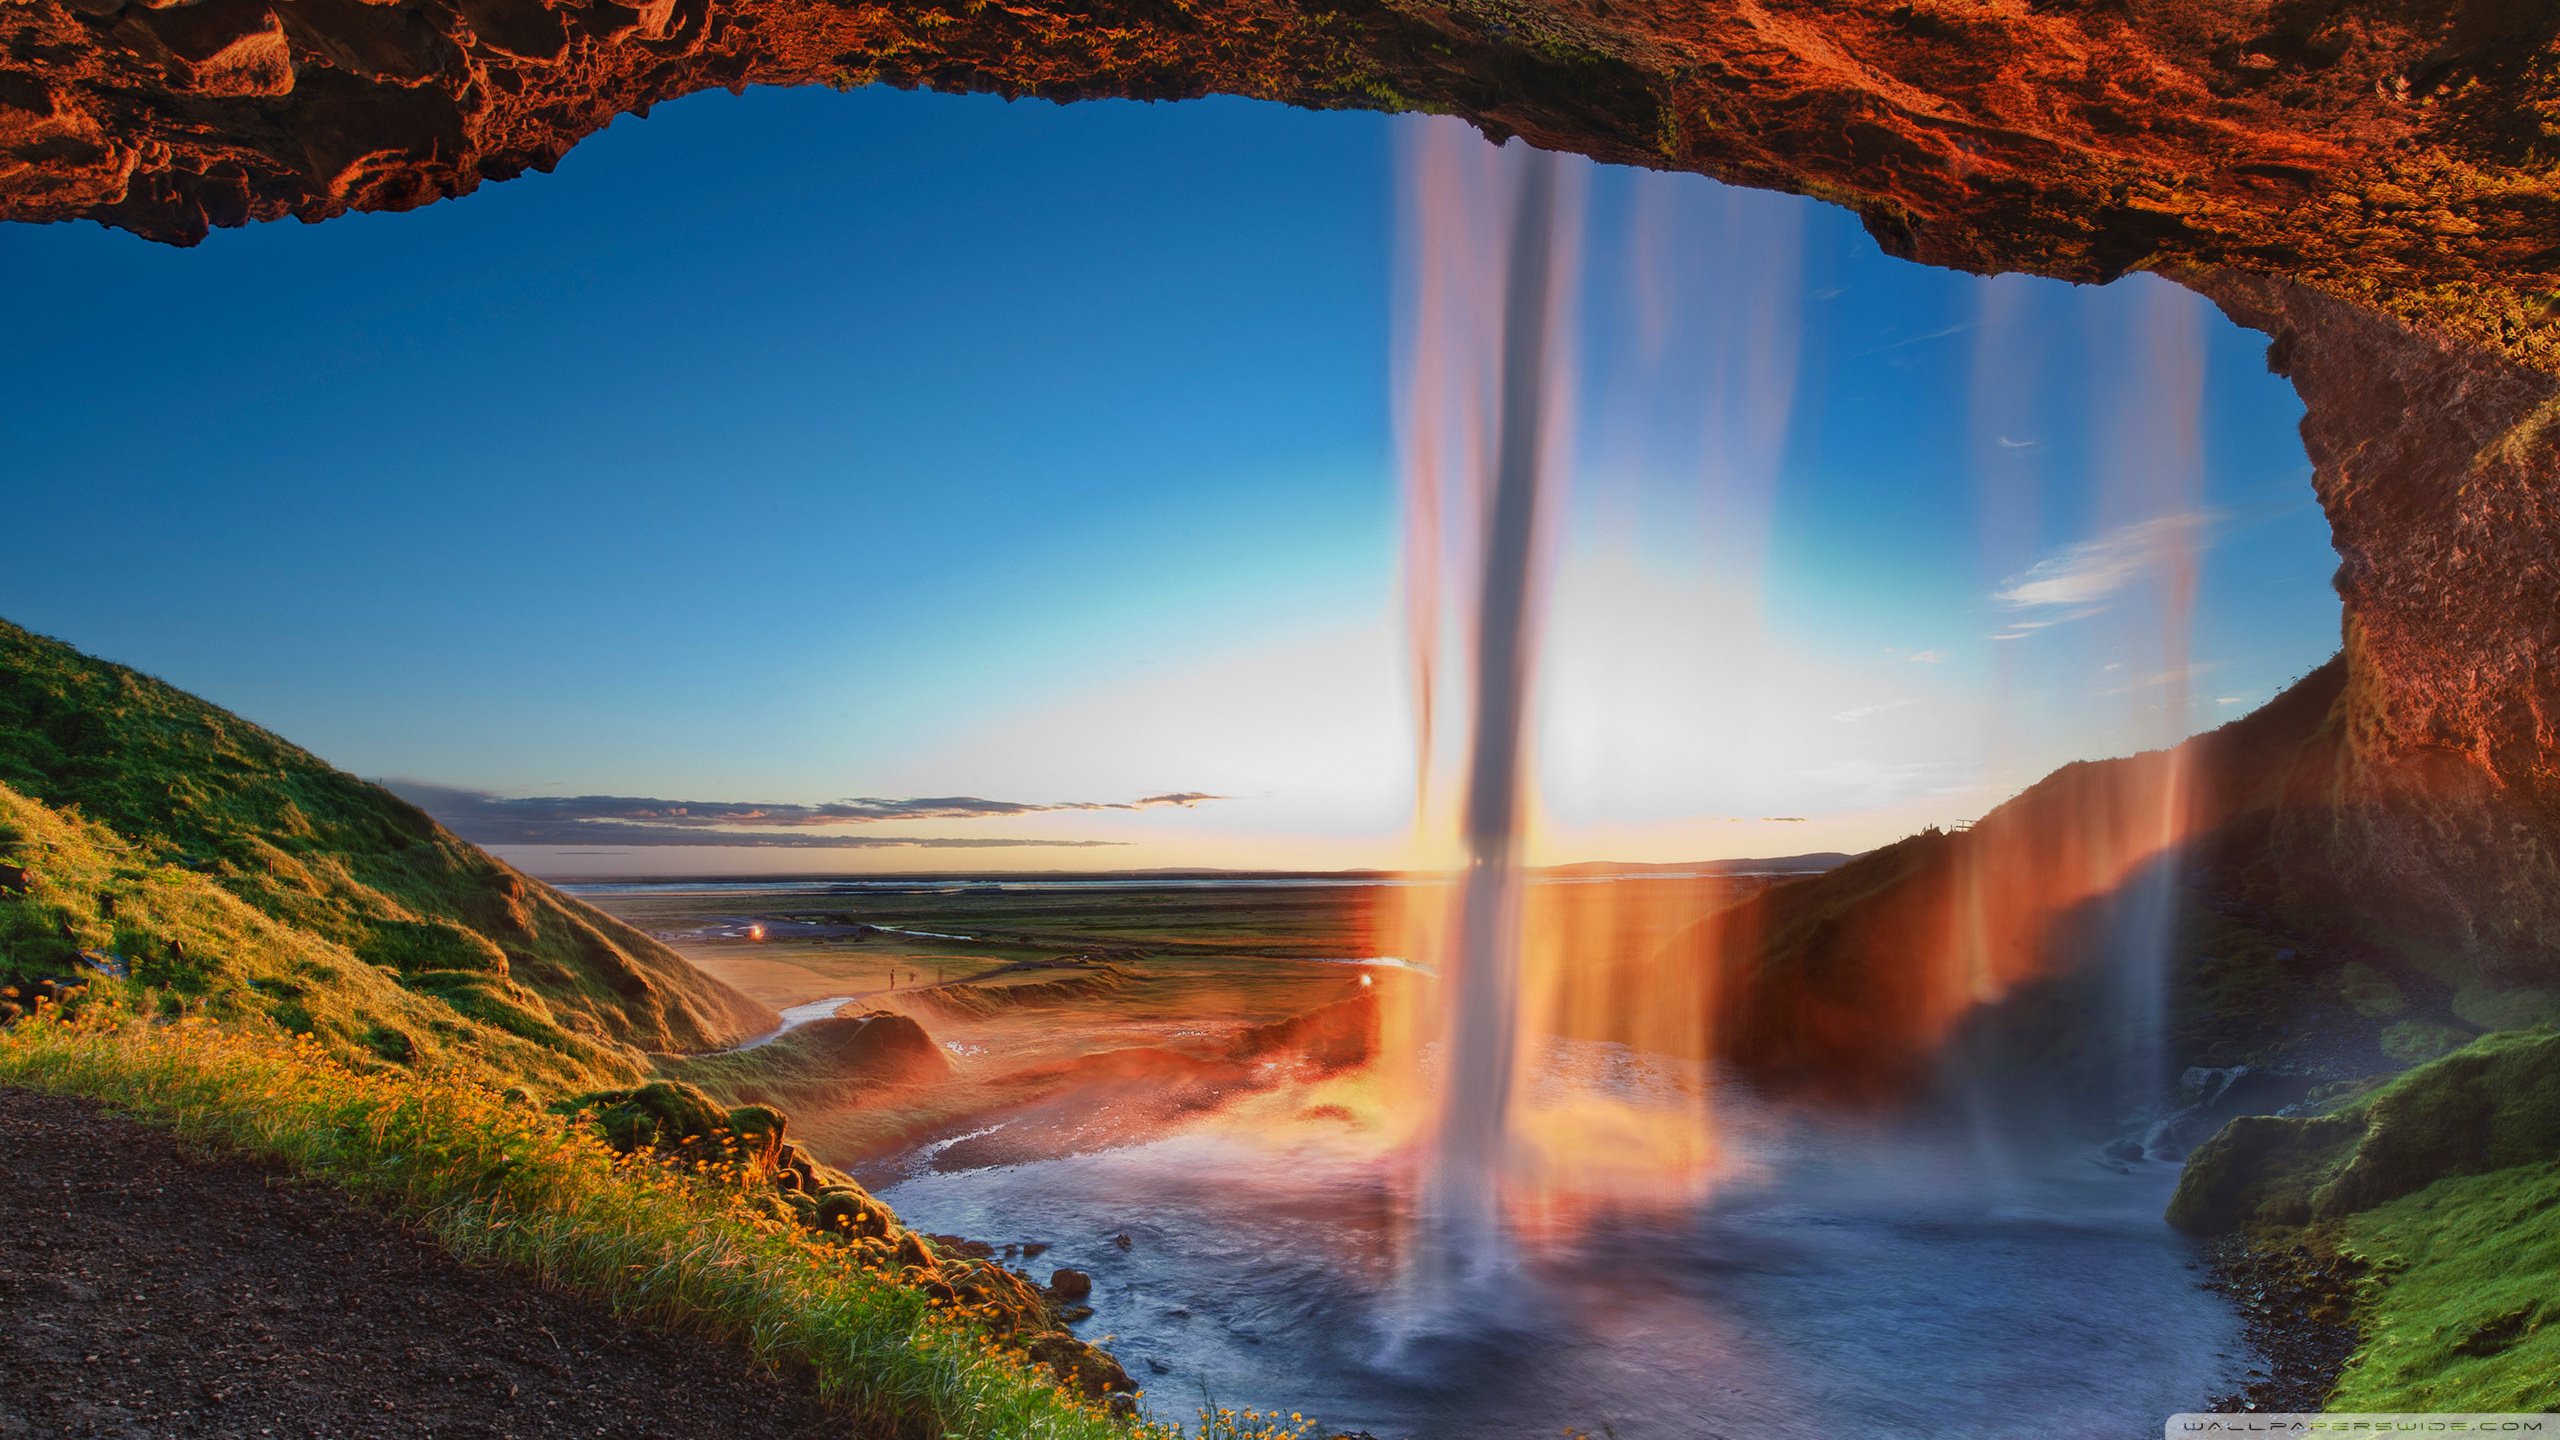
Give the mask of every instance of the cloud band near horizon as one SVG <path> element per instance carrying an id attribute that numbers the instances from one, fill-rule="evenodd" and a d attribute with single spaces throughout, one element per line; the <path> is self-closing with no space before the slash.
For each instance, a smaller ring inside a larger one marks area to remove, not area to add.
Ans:
<path id="1" fill-rule="evenodd" d="M 861 797 L 817 804 L 677 801 L 623 796 L 514 796 L 417 780 L 390 779 L 379 782 L 470 842 L 484 846 L 579 845 L 747 847 L 799 849 L 1085 847 L 1109 846 L 1123 842 L 1085 839 L 813 833 L 827 828 L 899 821 L 992 819 L 1036 814 L 1185 808 L 1228 797 L 1202 792 L 1168 792 L 1128 801 L 1018 802 L 959 796 L 896 799 Z"/>

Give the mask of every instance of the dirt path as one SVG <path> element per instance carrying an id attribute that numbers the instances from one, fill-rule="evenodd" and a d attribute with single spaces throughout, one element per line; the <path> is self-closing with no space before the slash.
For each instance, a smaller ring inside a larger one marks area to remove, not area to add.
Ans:
<path id="1" fill-rule="evenodd" d="M 538 1289 L 504 1272 L 462 1266 L 403 1225 L 257 1163 L 193 1153 L 171 1135 L 77 1101 L 0 1088 L 0 1440 L 40 1437 L 218 1437 L 223 1440 L 487 1440 L 601 1436 L 624 1440 L 848 1440 L 845 1422 L 821 1410 L 807 1387 L 758 1372 L 720 1346 L 643 1330 L 584 1300 Z"/>

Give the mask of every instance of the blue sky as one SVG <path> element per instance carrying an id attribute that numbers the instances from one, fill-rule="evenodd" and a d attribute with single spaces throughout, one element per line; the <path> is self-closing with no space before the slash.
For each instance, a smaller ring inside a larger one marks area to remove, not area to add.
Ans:
<path id="1" fill-rule="evenodd" d="M 255 227 L 179 252 L 84 226 L 0 229 L 0 283 L 21 339 L 0 362 L 1 480 L 18 543 L 0 577 L 0 614 L 208 695 L 354 771 L 512 797 L 605 796 L 811 805 L 848 798 L 991 797 L 996 814 L 869 814 L 841 834 L 1048 842 L 1035 846 L 521 852 L 548 871 L 1393 863 L 1410 819 L 1392 379 L 1397 126 L 1416 123 L 1225 102 L 1062 106 L 902 93 L 758 92 L 699 96 L 617 124 L 541 176 L 410 214 Z M 2118 751 L 2235 715 L 2335 649 L 2337 609 L 2289 389 L 2262 372 L 2263 341 L 2147 278 L 2101 291 L 1928 270 L 1883 258 L 1843 211 L 1674 177 L 1591 176 L 1579 461 L 1557 568 L 1538 769 L 1556 857 L 1670 858 L 1861 845 L 1978 810 L 2062 758 Z M 2189 707 L 2166 717 L 2107 679 L 2146 671 L 2159 629 L 2134 574 L 2093 611 L 2008 604 L 2036 574 L 2101 585 L 2142 503 L 2190 517 L 2203 543 Z M 2191 331 L 2203 360 L 2202 465 L 2184 499 L 2107 476 L 2160 434 L 2129 355 L 2162 325 Z M 1124 810 L 1023 809 L 1198 792 L 1231 798 Z M 1998 642 L 2024 614 L 2072 621 Z"/>

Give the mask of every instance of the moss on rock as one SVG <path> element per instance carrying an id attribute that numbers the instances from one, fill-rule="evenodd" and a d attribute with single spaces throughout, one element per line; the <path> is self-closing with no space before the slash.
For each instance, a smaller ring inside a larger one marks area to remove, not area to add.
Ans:
<path id="1" fill-rule="evenodd" d="M 895 1217 L 866 1192 L 855 1186 L 831 1186 L 817 1193 L 810 1214 L 812 1228 L 862 1239 L 883 1239 L 890 1235 L 896 1224 Z"/>
<path id="2" fill-rule="evenodd" d="M 2169 1223 L 2194 1233 L 2215 1234 L 2257 1225 L 2300 1225 L 2311 1220 L 2311 1195 L 2355 1139 L 2361 1126 L 2346 1116 L 2291 1119 L 2269 1116 L 2242 1116 L 2235 1118 L 2191 1154 L 2166 1213 Z"/>
<path id="3" fill-rule="evenodd" d="M 2560 1023 L 2560 989 L 2544 986 L 2528 986 L 2500 989 L 2476 981 L 2459 988 L 2451 1001 L 2450 1009 L 2458 1019 L 2488 1031 L 2532 1028 Z"/>
<path id="4" fill-rule="evenodd" d="M 2471 1031 L 2423 1020 L 2405 1020 L 2387 1027 L 2379 1037 L 2379 1046 L 2388 1058 L 2406 1064 L 2418 1064 L 2446 1055 L 2462 1047 L 2474 1035 Z"/>
<path id="5" fill-rule="evenodd" d="M 2341 968 L 2336 980 L 2343 998 L 2360 1014 L 2372 1018 L 2389 1018 L 2402 1014 L 2408 1008 L 2406 999 L 2399 985 L 2376 968 L 2361 962 L 2351 962 Z"/>
<path id="6" fill-rule="evenodd" d="M 582 1096 L 560 1108 L 570 1114 L 585 1114 L 616 1152 L 629 1153 L 645 1149 L 671 1153 L 694 1144 L 727 1151 L 759 1145 L 767 1138 L 761 1121 L 751 1123 L 754 1141 L 742 1140 L 731 1127 L 731 1113 L 698 1088 L 681 1082 L 653 1081 L 636 1087 L 601 1091 Z M 779 1143 L 779 1122 L 772 1127 L 770 1139 Z"/>
<path id="7" fill-rule="evenodd" d="M 2337 1219 L 2413 1194 L 2448 1177 L 2472 1175 L 2560 1158 L 2560 1031 L 2494 1034 L 2416 1068 L 2330 1115 L 2300 1118 L 2241 1117 L 2210 1139 L 2191 1157 L 2167 1212 L 2171 1224 L 2199 1233 Z"/>

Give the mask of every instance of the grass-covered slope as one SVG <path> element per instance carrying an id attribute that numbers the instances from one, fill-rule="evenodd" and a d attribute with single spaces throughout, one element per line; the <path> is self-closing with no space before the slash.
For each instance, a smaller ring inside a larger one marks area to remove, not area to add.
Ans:
<path id="1" fill-rule="evenodd" d="M 694 1090 L 647 1080 L 656 1067 L 714 1063 L 699 1051 L 779 1023 L 665 949 L 465 846 L 410 806 L 225 713 L 145 678 L 0 625 L 0 1082 L 87 1095 L 295 1168 L 413 1217 L 464 1258 L 500 1260 L 666 1323 L 743 1339 L 762 1356 L 809 1369 L 848 1409 L 858 1432 L 889 1437 L 1095 1436 L 1126 1433 L 1127 1374 L 1068 1330 L 1057 1305 L 1029 1279 L 968 1253 L 943 1253 L 786 1137 L 780 1113 L 717 1106 Z M 813 1069 L 842 1072 L 861 1059 L 945 1062 L 911 1019 L 826 1021 L 785 1038 Z"/>
<path id="2" fill-rule="evenodd" d="M 114 836 L 118 855 L 86 901 L 50 883 L 7 906 L 0 968 L 20 974 L 63 970 L 80 946 L 162 953 L 124 901 L 171 873 L 197 873 L 249 911 L 331 948 L 465 1018 L 542 1041 L 616 1051 L 693 1051 L 727 1043 L 778 1023 L 770 1011 L 706 976 L 654 940 L 525 876 L 456 837 L 391 792 L 343 773 L 267 731 L 158 681 L 0 621 L 0 784 L 58 816 L 92 822 L 83 844 Z M 21 821 L 22 836 L 0 842 L 0 860 L 46 874 L 56 827 Z M 188 967 L 162 958 L 182 985 Z"/>
<path id="3" fill-rule="evenodd" d="M 2363 1276 L 2355 1309 L 2361 1340 L 2328 1404 L 2335 1410 L 2539 1411 L 2560 1407 L 2560 1031 L 2494 1034 L 2402 1075 L 2331 1113 L 2296 1118 L 2242 1117 L 2197 1149 L 2183 1174 L 2168 1218 L 2191 1231 L 2244 1231 L 2262 1246 L 2283 1251 L 2304 1243 L 2345 1256 Z"/>
<path id="4" fill-rule="evenodd" d="M 2542 1412 L 2560 1409 L 2560 1160 L 2449 1180 L 2351 1218 L 2344 1226 L 2339 1248 L 2364 1263 L 2370 1276 L 2359 1310 L 2363 1339 L 2328 1403 L 2336 1411 Z"/>
<path id="5" fill-rule="evenodd" d="M 902 1234 L 900 1245 L 815 1231 L 771 1195 L 770 1154 L 672 1166 L 643 1151 L 619 1157 L 593 1126 L 522 1105 L 465 1078 L 392 1068 L 350 1069 L 316 1046 L 260 1027 L 155 1022 L 95 1004 L 73 1022 L 44 1016 L 0 1031 L 0 1084 L 89 1096 L 225 1148 L 274 1159 L 414 1221 L 463 1260 L 496 1263 L 605 1301 L 620 1314 L 741 1343 L 761 1359 L 808 1373 L 846 1413 L 848 1434 L 889 1440 L 1176 1440 L 1171 1429 L 1117 1420 L 1102 1400 L 1061 1389 L 1055 1371 L 1097 1358 L 1064 1335 L 1021 1341 L 993 1323 L 981 1282 L 991 1273 Z M 1301 1428 L 1254 1429 L 1269 1440 L 1304 1440 Z"/>
<path id="6" fill-rule="evenodd" d="M 2404 1074 L 2331 1113 L 2309 1117 L 2241 1116 L 2205 1143 L 2190 1158 L 2167 1216 L 2183 1228 L 2208 1233 L 2261 1225 L 2298 1225 L 2366 1212 L 2446 1179 L 2560 1160 L 2560 1030 L 2494 1034 Z"/>
<path id="7" fill-rule="evenodd" d="M 368 964 L 343 944 L 269 916 L 212 876 L 160 862 L 149 848 L 0 785 L 0 857 L 28 871 L 23 892 L 0 888 L 0 988 L 36 973 L 63 973 L 79 967 L 58 962 L 66 950 L 114 951 L 130 963 L 132 984 L 159 1014 L 269 1022 L 353 1059 L 476 1074 L 503 1086 L 572 1091 L 627 1078 L 638 1070 L 637 1054 L 561 1028 L 540 999 L 501 977 L 486 977 L 468 993 L 415 988 L 416 976 Z"/>

